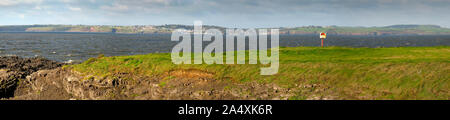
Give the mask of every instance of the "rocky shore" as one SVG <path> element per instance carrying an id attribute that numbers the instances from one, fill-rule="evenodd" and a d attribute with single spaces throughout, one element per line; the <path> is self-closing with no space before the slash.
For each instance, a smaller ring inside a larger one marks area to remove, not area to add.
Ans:
<path id="1" fill-rule="evenodd" d="M 60 63 L 42 58 L 0 57 L 0 99 L 7 100 L 152 100 L 174 100 L 183 99 L 194 100 L 223 99 L 286 99 L 299 92 L 292 89 L 286 89 L 273 84 L 262 84 L 254 82 L 238 84 L 232 82 L 228 80 L 218 80 L 212 77 L 212 73 L 196 70 L 177 70 L 166 72 L 165 74 L 153 77 L 136 76 L 126 73 L 115 73 L 110 77 L 105 78 L 92 76 L 79 73 L 69 68 L 63 67 L 64 63 Z"/>
<path id="2" fill-rule="evenodd" d="M 15 96 L 15 92 L 21 82 L 23 82 L 26 78 L 28 76 L 35 72 L 40 71 L 38 70 L 54 69 L 62 66 L 64 64 L 53 61 L 52 61 L 42 58 L 22 58 L 15 56 L 11 56 L 9 57 L 0 57 L 0 98 L 7 98 Z"/>

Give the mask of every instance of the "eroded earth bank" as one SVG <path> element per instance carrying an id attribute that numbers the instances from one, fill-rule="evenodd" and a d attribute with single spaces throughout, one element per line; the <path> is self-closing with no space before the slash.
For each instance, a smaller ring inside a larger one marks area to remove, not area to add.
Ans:
<path id="1" fill-rule="evenodd" d="M 123 100 L 131 100 L 135 99 L 142 100 L 149 100 L 154 99 L 163 100 L 172 99 L 170 100 L 185 99 L 191 100 L 200 99 L 204 100 L 213 99 L 286 99 L 301 91 L 298 90 L 283 88 L 273 84 L 264 84 L 253 82 L 242 84 L 230 83 L 223 80 L 217 80 L 213 78 L 213 73 L 204 72 L 199 70 L 177 70 L 166 72 L 165 74 L 155 77 L 146 77 L 138 76 L 127 73 L 116 73 L 111 77 L 106 78 L 88 77 L 74 71 L 70 68 L 63 67 L 65 63 L 61 63 L 41 58 L 22 58 L 13 56 L 11 57 L 0 57 L 0 98 L 14 100 L 112 100 L 116 99 Z M 176 76 L 174 77 L 166 77 L 168 76 Z"/>

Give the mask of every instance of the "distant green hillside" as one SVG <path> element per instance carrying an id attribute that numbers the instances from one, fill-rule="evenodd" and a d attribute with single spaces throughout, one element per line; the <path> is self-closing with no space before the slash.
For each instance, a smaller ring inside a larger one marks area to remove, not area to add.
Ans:
<path id="1" fill-rule="evenodd" d="M 327 32 L 328 34 L 335 35 L 337 34 L 342 35 L 390 35 L 450 35 L 450 29 L 434 25 L 391 25 L 393 26 L 379 27 L 352 27 L 330 26 L 310 26 L 290 28 L 280 28 L 280 34 L 317 34 L 321 32 Z M 101 32 L 122 33 L 139 34 L 162 33 L 170 33 L 176 29 L 183 29 L 192 30 L 194 26 L 190 25 L 162 25 L 158 26 L 150 25 L 123 26 L 116 26 L 96 25 L 92 26 L 86 25 L 15 25 L 13 26 L 0 26 L 0 32 Z M 202 26 L 206 29 L 215 28 L 223 31 L 227 28 L 218 26 L 209 26 L 205 25 L 207 26 Z"/>
<path id="2" fill-rule="evenodd" d="M 348 27 L 328 26 L 324 27 L 320 26 L 313 26 L 301 27 L 291 28 L 281 29 L 282 34 L 317 34 L 321 32 L 326 32 L 329 34 L 353 35 L 408 35 L 437 35 L 450 34 L 450 29 L 434 25 L 392 25 L 394 26 L 378 27 Z"/>

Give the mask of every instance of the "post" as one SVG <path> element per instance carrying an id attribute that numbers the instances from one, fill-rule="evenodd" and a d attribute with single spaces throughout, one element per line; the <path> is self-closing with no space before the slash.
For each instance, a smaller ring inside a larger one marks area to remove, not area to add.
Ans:
<path id="1" fill-rule="evenodd" d="M 321 47 L 323 48 L 324 47 L 323 42 L 324 44 L 324 39 L 322 37 L 321 42 Z"/>
<path id="2" fill-rule="evenodd" d="M 320 33 L 321 45 L 322 49 L 324 46 L 324 40 L 326 37 L 326 33 L 322 32 Z"/>

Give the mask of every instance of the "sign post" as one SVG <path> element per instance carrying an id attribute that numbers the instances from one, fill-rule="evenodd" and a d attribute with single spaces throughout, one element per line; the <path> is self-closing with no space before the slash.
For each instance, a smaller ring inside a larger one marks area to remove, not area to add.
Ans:
<path id="1" fill-rule="evenodd" d="M 324 45 L 324 40 L 326 37 L 326 33 L 322 32 L 320 34 L 321 42 L 321 46 L 323 49 Z"/>

